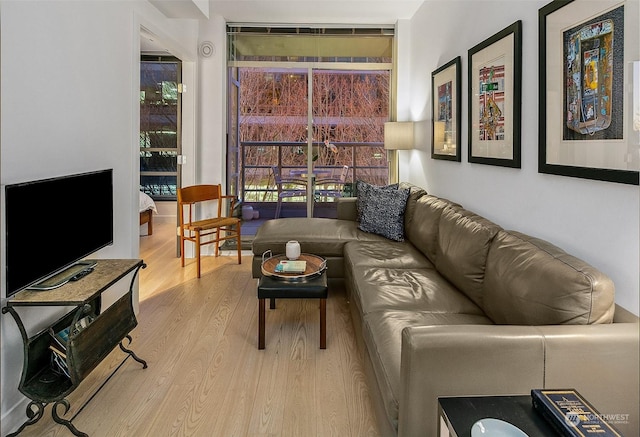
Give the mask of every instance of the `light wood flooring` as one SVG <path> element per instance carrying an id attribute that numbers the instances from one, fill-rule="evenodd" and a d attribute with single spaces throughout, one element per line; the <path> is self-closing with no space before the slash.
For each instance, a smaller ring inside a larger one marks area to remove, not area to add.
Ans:
<path id="1" fill-rule="evenodd" d="M 156 223 L 153 236 L 141 237 L 141 256 L 149 266 L 140 272 L 140 299 L 139 326 L 133 331 L 131 348 L 150 365 L 146 370 L 130 358 L 72 422 L 78 429 L 94 437 L 109 436 L 349 436 L 358 437 L 379 435 L 372 409 L 362 363 L 357 351 L 353 330 L 343 290 L 331 289 L 327 307 L 327 350 L 319 350 L 319 313 L 317 300 L 279 300 L 277 310 L 267 310 L 266 327 L 266 350 L 257 350 L 257 313 L 256 282 L 250 275 L 251 256 L 244 257 L 241 266 L 233 256 L 207 257 L 203 260 L 202 279 L 195 279 L 195 261 L 190 259 L 184 269 L 175 255 L 175 225 Z M 71 408 L 65 417 L 72 417 L 124 356 L 116 349 L 69 398 Z M 54 423 L 48 406 L 40 423 L 23 430 L 22 436 L 72 436 L 66 428 Z"/>

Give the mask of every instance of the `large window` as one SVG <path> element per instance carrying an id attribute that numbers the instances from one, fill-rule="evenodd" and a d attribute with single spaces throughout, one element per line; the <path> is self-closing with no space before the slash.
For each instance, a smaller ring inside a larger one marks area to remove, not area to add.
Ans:
<path id="1" fill-rule="evenodd" d="M 177 160 L 181 150 L 181 140 L 180 99 L 179 86 L 181 78 L 181 63 L 178 59 L 171 57 L 143 56 L 141 60 L 140 103 L 140 189 L 156 200 L 171 200 L 175 199 L 179 178 Z"/>
<path id="2" fill-rule="evenodd" d="M 393 31 L 389 29 L 298 29 L 294 32 L 289 29 L 248 29 L 230 26 L 229 31 L 229 62 L 234 92 L 229 95 L 237 100 L 237 122 L 239 135 L 229 147 L 230 163 L 237 164 L 237 171 L 229 168 L 229 175 L 237 175 L 237 182 L 230 181 L 230 185 L 238 185 L 240 198 L 261 209 L 277 202 L 277 192 L 272 167 L 277 166 L 282 174 L 301 171 L 311 166 L 338 173 L 345 165 L 350 168 L 343 189 L 348 196 L 356 179 L 384 185 L 389 179 L 387 154 L 383 147 L 383 127 L 390 114 Z M 283 199 L 283 212 L 288 208 L 305 209 L 304 201 L 331 204 L 334 198 L 312 198 L 302 196 Z"/>
<path id="3" fill-rule="evenodd" d="M 307 136 L 307 91 L 308 75 L 306 71 L 251 68 L 240 68 L 241 93 L 240 122 L 241 174 L 244 200 L 251 202 L 275 202 L 277 194 L 271 167 L 279 166 L 282 174 L 306 168 L 309 153 L 314 167 L 338 173 L 343 166 L 349 166 L 349 171 L 344 189 L 346 195 L 355 180 L 363 180 L 379 185 L 385 184 L 388 178 L 388 167 L 387 156 L 383 146 L 383 127 L 388 118 L 389 71 L 348 71 L 313 70 L 312 145 L 309 152 Z M 286 202 L 300 202 L 302 198 L 288 198 Z M 322 199 L 329 202 L 334 199 Z"/>

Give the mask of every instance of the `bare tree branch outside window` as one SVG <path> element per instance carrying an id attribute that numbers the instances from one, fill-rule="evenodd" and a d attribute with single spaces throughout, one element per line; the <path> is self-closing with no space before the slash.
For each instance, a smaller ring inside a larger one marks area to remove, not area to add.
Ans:
<path id="1" fill-rule="evenodd" d="M 386 183 L 388 163 L 383 145 L 383 123 L 388 120 L 390 75 L 388 71 L 313 71 L 313 150 L 314 166 L 342 168 L 345 164 L 350 167 L 349 181 L 363 180 L 380 185 Z M 297 167 L 304 168 L 307 164 L 307 112 L 308 104 L 306 71 L 265 69 L 261 68 L 241 68 L 240 73 L 240 144 L 251 144 L 244 147 L 243 159 L 245 200 L 260 201 L 273 201 L 273 181 L 270 170 L 272 165 L 279 165 L 284 169 Z"/>

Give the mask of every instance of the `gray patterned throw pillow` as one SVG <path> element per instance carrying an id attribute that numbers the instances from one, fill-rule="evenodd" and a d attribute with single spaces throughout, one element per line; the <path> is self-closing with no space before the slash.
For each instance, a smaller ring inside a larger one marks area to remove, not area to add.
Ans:
<path id="1" fill-rule="evenodd" d="M 362 212 L 359 227 L 362 231 L 374 233 L 395 241 L 404 241 L 404 213 L 410 189 L 389 189 L 385 187 L 381 187 L 369 186 L 366 201 L 362 205 Z"/>
<path id="2" fill-rule="evenodd" d="M 357 221 L 361 222 L 362 217 L 362 213 L 364 204 L 368 203 L 370 194 L 373 188 L 376 188 L 384 190 L 397 190 L 400 184 L 393 184 L 385 186 L 378 186 L 372 185 L 363 181 L 358 180 L 356 183 L 356 195 Z"/>

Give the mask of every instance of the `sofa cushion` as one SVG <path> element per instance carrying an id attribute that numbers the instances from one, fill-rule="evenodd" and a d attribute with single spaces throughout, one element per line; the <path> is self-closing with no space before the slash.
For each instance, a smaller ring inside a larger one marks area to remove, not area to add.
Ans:
<path id="1" fill-rule="evenodd" d="M 357 197 L 337 197 L 336 200 L 336 219 L 350 220 L 356 222 L 358 218 L 357 211 Z"/>
<path id="2" fill-rule="evenodd" d="M 409 194 L 409 189 L 399 189 L 393 190 L 371 186 L 367 190 L 368 194 L 362 206 L 359 228 L 363 231 L 378 234 L 395 241 L 404 241 L 404 214 Z"/>
<path id="3" fill-rule="evenodd" d="M 366 241 L 387 241 L 384 237 L 360 231 L 356 222 L 349 220 L 341 220 L 326 218 L 281 218 L 276 220 L 269 220 L 261 225 L 252 243 L 252 250 L 254 255 L 261 256 L 265 251 L 270 250 L 275 254 L 285 253 L 285 246 L 287 241 L 297 237 L 300 241 L 302 252 L 312 253 L 321 256 L 343 256 L 343 246 L 349 241 L 359 240 Z"/>
<path id="4" fill-rule="evenodd" d="M 405 182 L 401 182 L 397 185 L 399 189 L 409 189 L 409 197 L 407 201 L 404 215 L 405 219 L 405 235 L 407 228 L 413 220 L 415 216 L 415 204 L 418 199 L 427 194 L 427 193 L 424 189 L 412 184 Z M 418 221 L 422 218 L 418 216 Z"/>
<path id="5" fill-rule="evenodd" d="M 483 315 L 483 311 L 464 294 L 457 289 L 434 269 L 395 269 L 375 267 L 364 267 L 349 271 L 351 280 L 355 285 L 351 298 L 358 306 L 362 314 L 367 314 L 374 311 L 385 310 L 406 310 Z"/>
<path id="6" fill-rule="evenodd" d="M 363 335 L 380 390 L 384 408 L 390 422 L 397 428 L 398 414 L 398 401 L 400 394 L 400 387 L 402 332 L 404 328 L 413 326 L 454 325 L 472 324 L 477 325 L 489 325 L 493 323 L 487 316 L 452 313 L 441 313 L 414 311 L 383 310 L 367 314 L 363 320 Z M 429 373 L 429 369 L 424 369 L 425 373 Z"/>
<path id="7" fill-rule="evenodd" d="M 513 231 L 500 231 L 494 240 L 489 251 L 484 287 L 483 306 L 488 316 L 498 324 L 544 325 L 612 323 L 614 310 L 614 284 L 610 278 L 588 264 L 546 241 Z"/>
<path id="8" fill-rule="evenodd" d="M 435 268 L 431 262 L 418 250 L 411 244 L 407 242 L 398 242 L 386 240 L 387 241 L 356 241 L 348 242 L 344 247 L 344 262 L 349 265 L 350 270 L 363 267 L 380 267 L 400 269 L 416 269 Z"/>
<path id="9" fill-rule="evenodd" d="M 445 199 L 442 199 L 428 194 L 422 196 L 413 203 L 413 215 L 418 219 L 412 220 L 406 224 L 405 232 L 407 239 L 421 251 L 431 262 L 435 263 L 439 223 L 442 212 L 448 207 L 461 209 L 462 207 Z"/>
<path id="10" fill-rule="evenodd" d="M 501 228 L 497 225 L 484 218 L 466 210 L 447 207 L 442 213 L 439 223 L 438 236 L 438 243 L 436 249 L 436 260 L 435 264 L 438 271 L 478 305 L 482 308 L 482 290 L 485 272 L 485 268 L 488 250 L 494 237 Z"/>
<path id="11" fill-rule="evenodd" d="M 377 186 L 358 180 L 356 183 L 356 195 L 357 221 L 360 222 L 362 218 L 362 214 L 364 206 L 369 200 L 369 197 L 373 188 L 376 188 L 384 190 L 397 190 L 399 185 L 400 184 L 393 184 L 385 186 Z"/>

